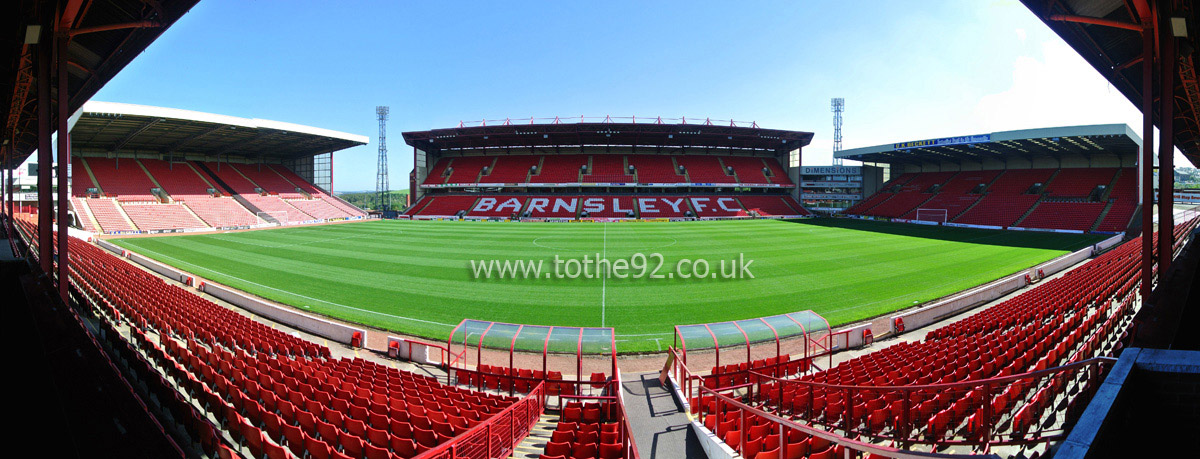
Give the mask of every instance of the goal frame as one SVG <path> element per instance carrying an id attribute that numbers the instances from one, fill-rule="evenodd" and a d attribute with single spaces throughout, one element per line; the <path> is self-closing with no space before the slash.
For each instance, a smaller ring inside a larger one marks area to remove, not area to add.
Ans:
<path id="1" fill-rule="evenodd" d="M 944 223 L 948 222 L 948 209 L 940 208 L 942 209 L 932 208 L 918 208 L 915 212 L 914 220 L 921 221 L 926 221 L 940 223 Z M 922 214 L 923 212 L 927 214 L 932 214 L 933 218 L 922 218 Z M 940 220 L 936 218 L 940 215 Z"/>

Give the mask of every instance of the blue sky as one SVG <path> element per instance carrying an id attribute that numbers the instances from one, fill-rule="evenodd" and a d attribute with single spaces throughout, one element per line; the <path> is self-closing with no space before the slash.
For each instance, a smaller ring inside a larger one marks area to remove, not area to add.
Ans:
<path id="1" fill-rule="evenodd" d="M 405 188 L 413 157 L 399 134 L 403 131 L 450 127 L 464 120 L 568 116 L 688 117 L 756 121 L 761 127 L 810 131 L 816 134 L 803 159 L 806 165 L 831 163 L 831 97 L 845 97 L 844 147 L 851 148 L 901 141 L 1013 129 L 1118 122 L 1140 127 L 1140 112 L 1016 0 L 740 2 L 653 1 L 567 2 L 456 2 L 203 0 L 95 96 L 96 100 L 160 106 L 297 123 L 370 136 L 371 144 L 335 153 L 334 190 L 374 190 L 377 155 L 375 105 L 390 105 L 390 179 L 393 189 Z"/>

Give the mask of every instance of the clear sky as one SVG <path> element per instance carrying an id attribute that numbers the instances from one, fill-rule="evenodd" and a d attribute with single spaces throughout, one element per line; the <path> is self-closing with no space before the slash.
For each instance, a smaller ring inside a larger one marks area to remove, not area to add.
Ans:
<path id="1" fill-rule="evenodd" d="M 1122 122 L 1140 129 L 1140 112 L 1017 0 L 734 2 L 661 1 L 555 2 L 413 1 L 203 0 L 95 96 L 96 100 L 160 106 L 297 123 L 370 136 L 371 144 L 334 153 L 334 190 L 374 190 L 377 157 L 375 105 L 390 105 L 390 180 L 393 189 L 406 188 L 413 155 L 400 136 L 402 131 L 452 127 L 465 120 L 569 116 L 707 117 L 757 122 L 761 127 L 810 131 L 816 134 L 803 159 L 806 165 L 830 165 L 832 129 L 830 97 L 845 97 L 844 148 L 851 148 L 903 141 L 1015 129 Z M 1189 165 L 1177 154 L 1176 165 Z"/>

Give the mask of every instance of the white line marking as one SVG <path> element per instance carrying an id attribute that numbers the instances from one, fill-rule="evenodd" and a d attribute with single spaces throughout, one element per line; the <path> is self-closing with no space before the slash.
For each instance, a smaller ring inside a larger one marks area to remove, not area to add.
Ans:
<path id="1" fill-rule="evenodd" d="M 203 271 L 220 275 L 243 282 L 297 297 L 319 302 L 342 308 L 399 319 L 430 324 L 453 328 L 457 324 L 450 324 L 395 315 L 341 304 L 315 298 L 257 283 L 211 269 L 202 267 L 194 264 L 141 247 L 139 251 L 152 253 L 168 259 L 176 261 L 180 264 L 198 268 L 198 271 Z"/>
<path id="2" fill-rule="evenodd" d="M 606 311 L 606 285 L 607 273 L 599 273 L 602 278 L 602 308 L 601 327 L 605 327 Z M 603 232 L 602 259 L 606 258 L 606 234 L 607 222 L 602 223 Z"/>

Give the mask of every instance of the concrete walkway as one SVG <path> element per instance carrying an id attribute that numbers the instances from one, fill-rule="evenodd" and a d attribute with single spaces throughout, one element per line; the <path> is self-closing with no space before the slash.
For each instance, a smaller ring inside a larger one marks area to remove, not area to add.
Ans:
<path id="1" fill-rule="evenodd" d="M 646 459 L 702 458 L 706 457 L 685 413 L 669 391 L 659 383 L 657 372 L 626 375 L 628 381 L 623 384 L 623 393 L 626 409 L 641 458 Z"/>

